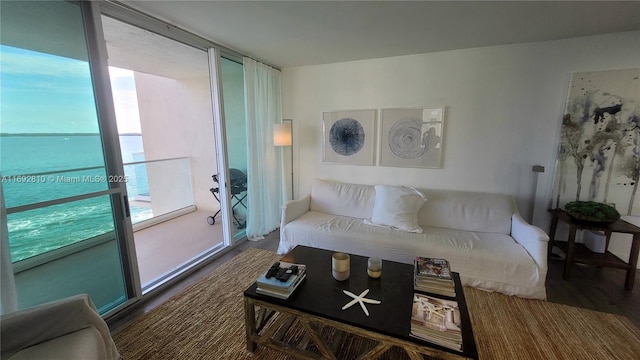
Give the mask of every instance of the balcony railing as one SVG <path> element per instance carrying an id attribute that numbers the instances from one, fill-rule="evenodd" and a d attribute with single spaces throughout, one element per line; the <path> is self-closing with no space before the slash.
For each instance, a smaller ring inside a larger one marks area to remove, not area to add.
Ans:
<path id="1" fill-rule="evenodd" d="M 88 243 L 95 244 L 98 239 L 113 238 L 114 226 L 111 205 L 111 195 L 115 192 L 105 184 L 100 185 L 96 179 L 104 179 L 105 167 L 87 167 L 30 174 L 3 176 L 3 185 L 7 200 L 11 199 L 12 191 L 20 190 L 21 193 L 41 193 L 46 195 L 35 201 L 21 200 L 7 201 L 7 222 L 12 259 L 18 271 L 36 266 L 84 249 Z M 195 209 L 191 181 L 189 159 L 184 157 L 168 159 L 132 162 L 124 164 L 126 186 L 129 198 L 132 222 L 135 224 L 134 229 L 147 226 L 171 216 Z M 43 181 L 27 182 L 27 179 L 38 179 Z M 4 178 L 17 180 L 13 182 L 5 182 Z M 68 189 L 72 185 L 79 189 Z"/>
<path id="2" fill-rule="evenodd" d="M 189 158 L 183 157 L 169 159 L 131 162 L 124 164 L 125 174 L 128 180 L 127 185 L 132 221 L 135 230 L 147 226 L 160 218 L 165 219 L 167 214 L 171 214 L 186 209 L 194 209 L 194 201 L 191 180 Z"/>

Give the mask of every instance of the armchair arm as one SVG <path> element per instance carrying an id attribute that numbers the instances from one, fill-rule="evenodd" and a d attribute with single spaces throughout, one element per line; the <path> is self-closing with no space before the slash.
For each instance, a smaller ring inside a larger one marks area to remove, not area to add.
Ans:
<path id="1" fill-rule="evenodd" d="M 526 222 L 519 213 L 514 213 L 512 216 L 512 225 L 511 234 L 515 241 L 524 247 L 537 264 L 541 271 L 541 276 L 546 276 L 547 266 L 547 256 L 549 236 L 541 229 Z"/>
<path id="2" fill-rule="evenodd" d="M 299 199 L 287 201 L 282 207 L 282 211 L 281 224 L 280 229 L 284 229 L 285 225 L 299 217 L 304 214 L 308 212 L 310 207 L 310 196 L 309 194 Z"/>
<path id="3" fill-rule="evenodd" d="M 93 326 L 98 330 L 104 342 L 106 353 L 98 357 L 109 359 L 119 359 L 119 354 L 111 336 L 106 322 L 101 318 L 89 296 L 85 294 L 81 294 L 2 315 L 0 327 L 2 340 L 0 344 L 2 357 L 8 356 L 28 347 L 44 342 Z"/>

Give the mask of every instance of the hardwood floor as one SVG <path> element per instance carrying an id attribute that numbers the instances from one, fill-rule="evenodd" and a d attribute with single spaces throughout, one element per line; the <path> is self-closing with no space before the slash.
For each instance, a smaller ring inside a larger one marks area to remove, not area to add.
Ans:
<path id="1" fill-rule="evenodd" d="M 640 274 L 636 275 L 635 290 L 626 292 L 623 288 L 625 272 L 619 269 L 587 267 L 575 264 L 572 273 L 572 278 L 568 281 L 562 280 L 563 262 L 558 258 L 550 258 L 547 279 L 547 293 L 548 301 L 625 316 L 640 328 Z M 277 250 L 279 239 L 279 231 L 277 230 L 257 242 L 246 241 L 239 246 L 178 282 L 127 310 L 124 314 L 107 320 L 112 331 L 116 331 L 124 326 L 137 317 L 149 311 L 192 284 L 198 281 L 219 266 L 248 248 L 258 248 L 273 251 Z"/>
<path id="2" fill-rule="evenodd" d="M 562 279 L 563 267 L 563 259 L 553 257 L 548 260 L 548 272 L 546 284 L 548 301 L 625 316 L 640 328 L 640 271 L 636 269 L 636 276 L 633 291 L 624 291 L 624 284 L 626 272 L 620 269 L 606 268 L 597 268 L 593 266 L 579 265 L 573 265 L 571 279 L 567 281 Z"/>

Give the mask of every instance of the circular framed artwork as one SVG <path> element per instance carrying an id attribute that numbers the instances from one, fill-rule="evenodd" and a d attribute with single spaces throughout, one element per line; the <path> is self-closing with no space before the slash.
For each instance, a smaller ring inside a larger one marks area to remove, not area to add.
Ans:
<path id="1" fill-rule="evenodd" d="M 377 110 L 351 110 L 323 112 L 323 139 L 322 143 L 323 153 L 323 162 L 340 164 L 361 165 L 367 165 L 371 166 L 375 165 L 375 130 Z"/>

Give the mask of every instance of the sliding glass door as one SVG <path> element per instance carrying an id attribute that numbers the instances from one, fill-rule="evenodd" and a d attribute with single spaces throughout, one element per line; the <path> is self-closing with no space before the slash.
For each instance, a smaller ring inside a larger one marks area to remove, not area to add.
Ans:
<path id="1" fill-rule="evenodd" d="M 119 20 L 116 15 L 104 14 L 101 18 L 108 55 L 109 71 L 124 170 L 130 180 L 127 184 L 141 285 L 145 294 L 207 258 L 225 246 L 221 219 L 210 226 L 209 218 L 214 216 L 220 207 L 221 193 L 218 174 L 209 60 L 207 51 L 183 43 L 136 25 Z"/>
<path id="2" fill-rule="evenodd" d="M 107 126 L 95 93 L 98 68 L 88 60 L 96 54 L 96 49 L 88 47 L 88 43 L 95 45 L 95 34 L 91 28 L 91 12 L 88 4 L 63 1 L 29 2 L 3 2 L 1 6 L 0 107 L 0 165 L 7 216 L 8 237 L 19 308 L 26 307 L 80 293 L 88 293 L 102 314 L 135 297 L 131 265 L 128 261 L 126 239 L 128 215 L 124 200 L 126 177 L 117 170 Z"/>
<path id="3" fill-rule="evenodd" d="M 247 131 L 245 111 L 244 80 L 244 68 L 241 60 L 236 61 L 225 57 L 220 57 L 219 62 L 221 75 L 224 110 L 224 133 L 227 145 L 226 149 L 229 172 L 229 189 L 232 212 L 233 236 L 234 240 L 238 240 L 246 236 L 247 210 L 248 199 L 247 188 L 247 182 L 251 179 L 247 179 Z"/>
<path id="4" fill-rule="evenodd" d="M 80 293 L 88 293 L 103 315 L 107 316 L 155 288 L 203 262 L 245 236 L 247 193 L 247 180 L 243 66 L 237 54 L 223 56 L 208 41 L 135 12 L 114 2 L 48 1 L 1 1 L 0 7 L 0 169 L 4 199 L 8 235 L 0 240 L 8 244 L 19 309 Z"/>

